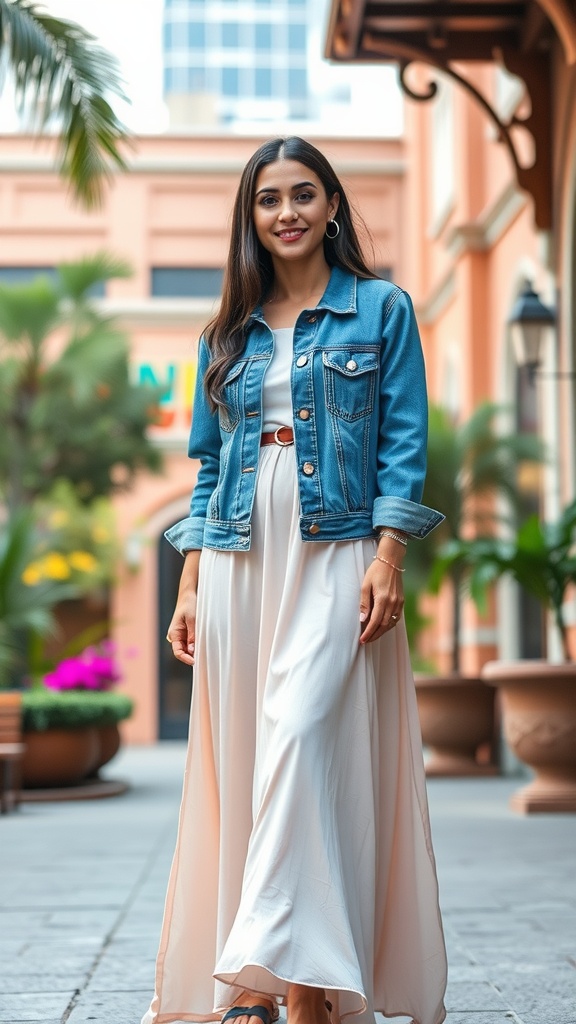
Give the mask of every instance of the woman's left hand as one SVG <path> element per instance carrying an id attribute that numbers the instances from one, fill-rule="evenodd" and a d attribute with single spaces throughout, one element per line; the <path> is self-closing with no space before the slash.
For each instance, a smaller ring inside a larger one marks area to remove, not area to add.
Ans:
<path id="1" fill-rule="evenodd" d="M 360 637 L 360 643 L 364 644 L 376 640 L 397 624 L 401 616 L 404 602 L 401 574 L 389 565 L 376 559 L 372 563 L 366 572 L 361 590 L 360 609 L 360 622 L 364 627 Z"/>

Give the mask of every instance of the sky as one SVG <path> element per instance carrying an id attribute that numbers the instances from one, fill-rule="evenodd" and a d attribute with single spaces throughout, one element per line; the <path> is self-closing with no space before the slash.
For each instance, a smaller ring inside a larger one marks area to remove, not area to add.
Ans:
<path id="1" fill-rule="evenodd" d="M 56 16 L 76 21 L 97 37 L 100 43 L 118 57 L 125 86 L 125 90 L 131 101 L 130 106 L 114 106 L 123 120 L 134 133 L 160 133 L 168 129 L 168 116 L 162 97 L 162 53 L 161 49 L 163 0 L 44 0 L 41 6 Z M 320 88 L 335 79 L 353 82 L 354 98 L 354 129 L 361 134 L 396 135 L 402 131 L 402 102 L 395 84 L 395 71 L 391 68 L 334 67 L 322 59 L 321 54 L 324 45 L 328 0 L 318 0 L 318 22 L 314 31 L 313 48 L 318 54 L 318 60 L 308 71 Z M 8 89 L 0 106 L 0 130 L 9 131 L 18 127 Z M 374 104 L 374 94 L 382 97 L 381 103 Z"/>

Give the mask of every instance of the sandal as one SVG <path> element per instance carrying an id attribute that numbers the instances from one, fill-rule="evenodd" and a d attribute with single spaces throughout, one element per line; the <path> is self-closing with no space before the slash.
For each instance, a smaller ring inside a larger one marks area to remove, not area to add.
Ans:
<path id="1" fill-rule="evenodd" d="M 257 1017 L 262 1021 L 262 1024 L 273 1024 L 278 1020 L 279 1014 L 278 1007 L 270 1011 L 266 1006 L 260 1005 L 255 1005 L 250 1007 L 236 1006 L 231 1007 L 224 1015 L 221 1019 L 220 1024 L 225 1024 L 226 1021 L 230 1021 L 240 1016 Z"/>

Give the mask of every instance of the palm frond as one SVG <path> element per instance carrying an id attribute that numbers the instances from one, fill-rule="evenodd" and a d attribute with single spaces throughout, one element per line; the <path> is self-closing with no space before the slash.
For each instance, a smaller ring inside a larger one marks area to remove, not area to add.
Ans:
<path id="1" fill-rule="evenodd" d="M 116 58 L 94 42 L 94 37 L 76 23 L 55 18 L 43 12 L 33 0 L 0 0 L 0 49 L 14 73 L 19 110 L 32 118 L 32 129 L 38 131 L 55 121 L 61 130 L 60 170 L 70 181 L 77 197 L 89 208 L 101 204 L 104 182 L 111 174 L 111 164 L 123 170 L 126 165 L 119 146 L 129 138 L 126 128 L 119 120 L 105 97 L 112 93 L 125 99 Z"/>

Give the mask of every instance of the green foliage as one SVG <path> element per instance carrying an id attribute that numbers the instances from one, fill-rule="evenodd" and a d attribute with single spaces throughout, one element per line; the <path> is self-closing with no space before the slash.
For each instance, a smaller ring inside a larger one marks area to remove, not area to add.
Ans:
<path id="1" fill-rule="evenodd" d="M 24 691 L 22 697 L 23 731 L 44 731 L 51 728 L 72 728 L 111 725 L 127 718 L 132 714 L 134 705 L 132 700 L 127 695 L 110 692 L 68 692 L 64 693 L 48 691 L 45 687 Z"/>
<path id="2" fill-rule="evenodd" d="M 561 634 L 565 659 L 570 659 L 563 609 L 566 592 L 570 584 L 576 583 L 576 499 L 565 507 L 558 520 L 552 523 L 542 523 L 535 514 L 525 520 L 511 539 L 501 539 L 497 537 L 479 537 L 472 540 L 454 540 L 445 545 L 440 554 L 432 582 L 437 589 L 444 575 L 458 566 L 466 575 L 466 580 L 472 597 L 481 609 L 485 609 L 487 588 L 501 576 L 509 574 L 545 607 L 553 610 L 556 623 Z"/>
<path id="3" fill-rule="evenodd" d="M 0 427 L 5 443 L 0 449 L 0 494 L 12 509 L 46 495 L 56 478 L 68 479 L 83 503 L 128 487 L 137 471 L 143 468 L 156 471 L 162 466 L 159 450 L 146 438 L 147 427 L 155 421 L 160 390 L 130 383 L 128 340 L 112 320 L 101 315 L 89 296 L 92 286 L 129 272 L 125 264 L 101 253 L 73 264 L 65 264 L 54 281 L 41 278 L 27 285 L 0 288 Z M 54 331 L 64 332 L 64 343 L 55 348 Z"/>
<path id="4" fill-rule="evenodd" d="M 514 523 L 527 515 L 526 499 L 518 483 L 519 471 L 526 463 L 541 463 L 545 456 L 542 441 L 533 435 L 502 432 L 497 429 L 496 422 L 511 411 L 505 407 L 487 402 L 480 405 L 466 422 L 456 426 L 446 410 L 433 404 L 430 408 L 427 476 L 422 500 L 424 504 L 440 510 L 446 517 L 445 522 L 422 541 L 410 546 L 406 563 L 413 585 L 437 591 L 442 581 L 447 577 L 451 579 L 454 593 L 454 618 L 452 666 L 455 671 L 459 668 L 461 559 L 451 557 L 449 553 L 457 548 L 465 533 L 492 530 L 503 522 Z M 495 499 L 487 504 L 480 513 L 477 506 L 477 499 Z M 498 499 L 505 499 L 506 516 L 498 506 Z"/>
<path id="5" fill-rule="evenodd" d="M 53 607 L 59 600 L 77 595 L 75 589 L 47 578 L 41 581 L 38 586 L 32 587 L 25 583 L 25 572 L 33 557 L 38 543 L 32 512 L 28 510 L 14 516 L 0 527 L 0 687 L 11 685 L 11 673 L 25 664 L 30 636 L 45 636 L 54 631 Z"/>
<path id="6" fill-rule="evenodd" d="M 112 166 L 123 169 L 126 165 L 120 151 L 120 143 L 128 141 L 128 134 L 105 97 L 111 93 L 125 99 L 116 58 L 95 43 L 94 37 L 76 23 L 56 18 L 42 11 L 39 5 L 29 0 L 0 0 L 0 58 L 14 73 L 19 111 L 29 117 L 31 130 L 40 131 L 49 124 L 55 124 L 59 130 L 60 152 L 60 170 L 71 182 L 75 195 L 89 208 L 101 204 L 104 180 L 110 176 Z"/>

